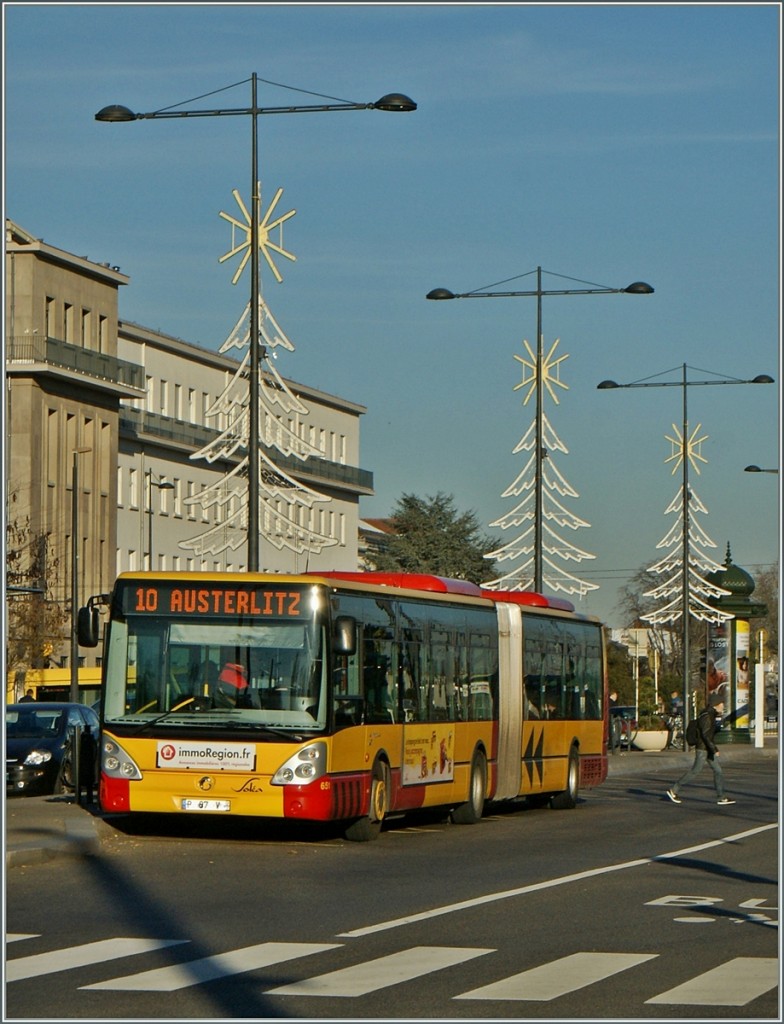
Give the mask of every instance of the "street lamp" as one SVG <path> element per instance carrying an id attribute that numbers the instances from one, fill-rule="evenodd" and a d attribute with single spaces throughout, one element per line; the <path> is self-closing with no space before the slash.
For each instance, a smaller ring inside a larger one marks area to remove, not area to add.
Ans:
<path id="1" fill-rule="evenodd" d="M 152 470 L 147 470 L 147 479 L 148 485 L 147 489 L 148 519 L 148 568 L 153 571 L 153 513 L 152 492 L 153 486 L 159 490 L 173 490 L 175 486 L 172 482 L 162 480 L 158 481 L 154 481 Z"/>
<path id="2" fill-rule="evenodd" d="M 760 473 L 779 474 L 779 469 L 764 469 L 752 464 L 753 465 L 746 466 L 744 470 L 745 472 Z"/>
<path id="3" fill-rule="evenodd" d="M 689 717 L 690 671 L 689 633 L 690 605 L 689 566 L 690 515 L 689 468 L 689 444 L 687 397 L 689 386 L 705 386 L 735 384 L 773 384 L 773 378 L 766 374 L 761 374 L 752 379 L 742 379 L 717 376 L 713 379 L 689 380 L 687 372 L 689 368 L 684 362 L 680 380 L 664 381 L 654 381 L 649 378 L 620 385 L 612 380 L 604 380 L 596 386 L 600 390 L 663 387 L 682 387 L 682 432 L 680 441 L 683 447 L 681 455 L 682 471 L 682 527 L 683 531 L 682 550 L 682 679 L 684 710 L 684 750 L 688 749 L 685 733 Z M 675 372 L 671 370 L 663 373 Z"/>
<path id="4" fill-rule="evenodd" d="M 79 534 L 79 487 L 78 456 L 92 451 L 91 447 L 80 447 L 73 450 L 72 473 L 71 546 L 71 612 L 70 635 L 70 677 L 69 700 L 77 703 L 79 699 L 78 670 L 78 631 L 77 627 L 78 611 L 78 578 L 80 541 Z"/>
<path id="5" fill-rule="evenodd" d="M 537 331 L 535 385 L 535 415 L 536 419 L 535 458 L 534 568 L 534 590 L 540 593 L 543 589 L 543 460 L 548 455 L 543 446 L 543 346 L 542 323 L 542 296 L 553 296 L 608 294 L 652 294 L 655 289 L 645 282 L 635 282 L 624 288 L 616 288 L 594 285 L 588 288 L 570 289 L 542 289 L 542 268 L 538 267 L 534 271 L 465 293 L 455 293 L 445 288 L 435 288 L 426 295 L 427 299 L 436 301 L 469 298 L 502 298 L 535 296 L 537 300 Z M 526 276 L 536 272 L 537 286 L 535 290 L 517 291 L 490 291 L 486 290 Z M 576 280 L 545 271 L 553 276 L 568 280 Z"/>
<path id="6" fill-rule="evenodd" d="M 257 101 L 258 75 L 254 72 L 249 79 L 235 85 L 251 83 L 251 107 L 182 111 L 169 108 L 147 113 L 135 113 L 127 107 L 115 104 L 103 108 L 94 116 L 97 121 L 117 123 L 139 120 L 244 115 L 251 117 L 251 219 L 249 239 L 251 258 L 250 348 L 248 467 L 248 569 L 252 572 L 259 572 L 259 465 L 258 458 L 260 427 L 259 419 L 260 371 L 258 300 L 259 288 L 259 235 L 260 201 L 258 182 L 258 166 L 257 123 L 259 115 L 372 109 L 397 112 L 416 111 L 417 103 L 401 93 L 390 93 L 373 103 L 358 103 L 343 101 L 326 104 L 318 104 L 260 107 Z"/>

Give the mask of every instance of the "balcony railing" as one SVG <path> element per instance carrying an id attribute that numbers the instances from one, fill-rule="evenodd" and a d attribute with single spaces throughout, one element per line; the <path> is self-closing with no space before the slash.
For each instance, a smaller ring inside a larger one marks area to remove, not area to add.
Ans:
<path id="1" fill-rule="evenodd" d="M 120 410 L 120 433 L 129 436 L 149 435 L 162 440 L 185 445 L 194 449 L 200 449 L 219 436 L 219 430 L 168 417 L 158 413 L 122 406 Z M 296 478 L 305 476 L 311 479 L 373 493 L 373 472 L 338 463 L 320 457 L 311 457 L 304 461 L 270 449 L 270 457 L 278 467 Z M 244 449 L 238 449 L 237 458 L 244 456 Z"/>
<path id="2" fill-rule="evenodd" d="M 76 346 L 58 339 L 26 335 L 7 339 L 6 363 L 10 366 L 28 363 L 44 364 L 76 372 L 95 379 L 131 387 L 143 391 L 145 387 L 145 372 L 143 366 L 123 360 L 113 356 Z"/>

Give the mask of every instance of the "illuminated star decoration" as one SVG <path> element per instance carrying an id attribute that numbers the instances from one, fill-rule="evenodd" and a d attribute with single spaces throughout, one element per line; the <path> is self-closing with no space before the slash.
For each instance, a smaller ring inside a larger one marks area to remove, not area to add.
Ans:
<path id="1" fill-rule="evenodd" d="M 283 192 L 283 188 L 279 188 L 258 226 L 258 242 L 259 248 L 278 283 L 282 283 L 282 278 L 270 254 L 270 250 L 292 261 L 296 261 L 296 257 L 283 247 L 283 223 L 295 215 L 296 210 L 291 210 L 275 219 L 271 220 L 273 214 Z M 232 285 L 237 283 L 251 255 L 251 217 L 237 189 L 233 189 L 232 193 L 245 221 L 243 222 L 221 210 L 220 215 L 232 225 L 232 248 L 218 260 L 221 264 L 246 249 L 232 280 Z M 243 234 L 244 238 L 239 244 L 235 244 L 235 230 Z M 278 228 L 278 244 L 272 241 L 269 234 Z M 256 187 L 260 196 L 260 182 Z"/>
<path id="2" fill-rule="evenodd" d="M 542 382 L 556 405 L 560 403 L 554 385 L 568 391 L 568 386 L 560 381 L 560 364 L 568 357 L 568 353 L 553 359 L 553 357 L 561 339 L 555 339 L 549 351 L 542 359 Z M 537 362 L 536 357 L 528 341 L 524 339 L 524 344 L 530 359 L 515 354 L 514 359 L 523 364 L 523 380 L 512 389 L 516 391 L 528 385 L 529 389 L 523 400 L 523 405 L 526 405 L 536 390 L 537 375 Z"/>
<path id="3" fill-rule="evenodd" d="M 673 430 L 676 436 L 665 435 L 666 440 L 670 441 L 672 448 L 670 456 L 665 460 L 665 464 L 673 461 L 672 475 L 674 475 L 683 462 L 684 457 L 688 458 L 689 462 L 699 476 L 701 472 L 698 462 L 706 464 L 708 460 L 701 455 L 701 443 L 706 440 L 709 435 L 698 436 L 702 424 L 697 425 L 687 439 L 674 423 Z"/>

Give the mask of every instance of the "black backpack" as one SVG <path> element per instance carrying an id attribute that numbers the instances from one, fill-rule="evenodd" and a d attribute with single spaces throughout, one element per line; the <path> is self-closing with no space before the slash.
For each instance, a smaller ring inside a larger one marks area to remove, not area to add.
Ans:
<path id="1" fill-rule="evenodd" d="M 689 722 L 686 729 L 685 735 L 687 742 L 690 746 L 696 746 L 700 735 L 700 733 L 697 719 L 693 718 Z"/>

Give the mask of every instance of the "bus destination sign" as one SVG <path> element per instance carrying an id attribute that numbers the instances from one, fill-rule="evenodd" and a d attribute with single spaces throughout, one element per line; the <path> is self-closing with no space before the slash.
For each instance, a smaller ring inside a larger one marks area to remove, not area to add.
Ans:
<path id="1" fill-rule="evenodd" d="M 299 618 L 303 616 L 301 590 L 271 587 L 235 586 L 209 586 L 189 585 L 170 582 L 156 583 L 146 582 L 142 585 L 125 585 L 121 592 L 121 607 L 124 614 L 144 614 L 202 616 L 236 616 L 290 618 Z"/>

